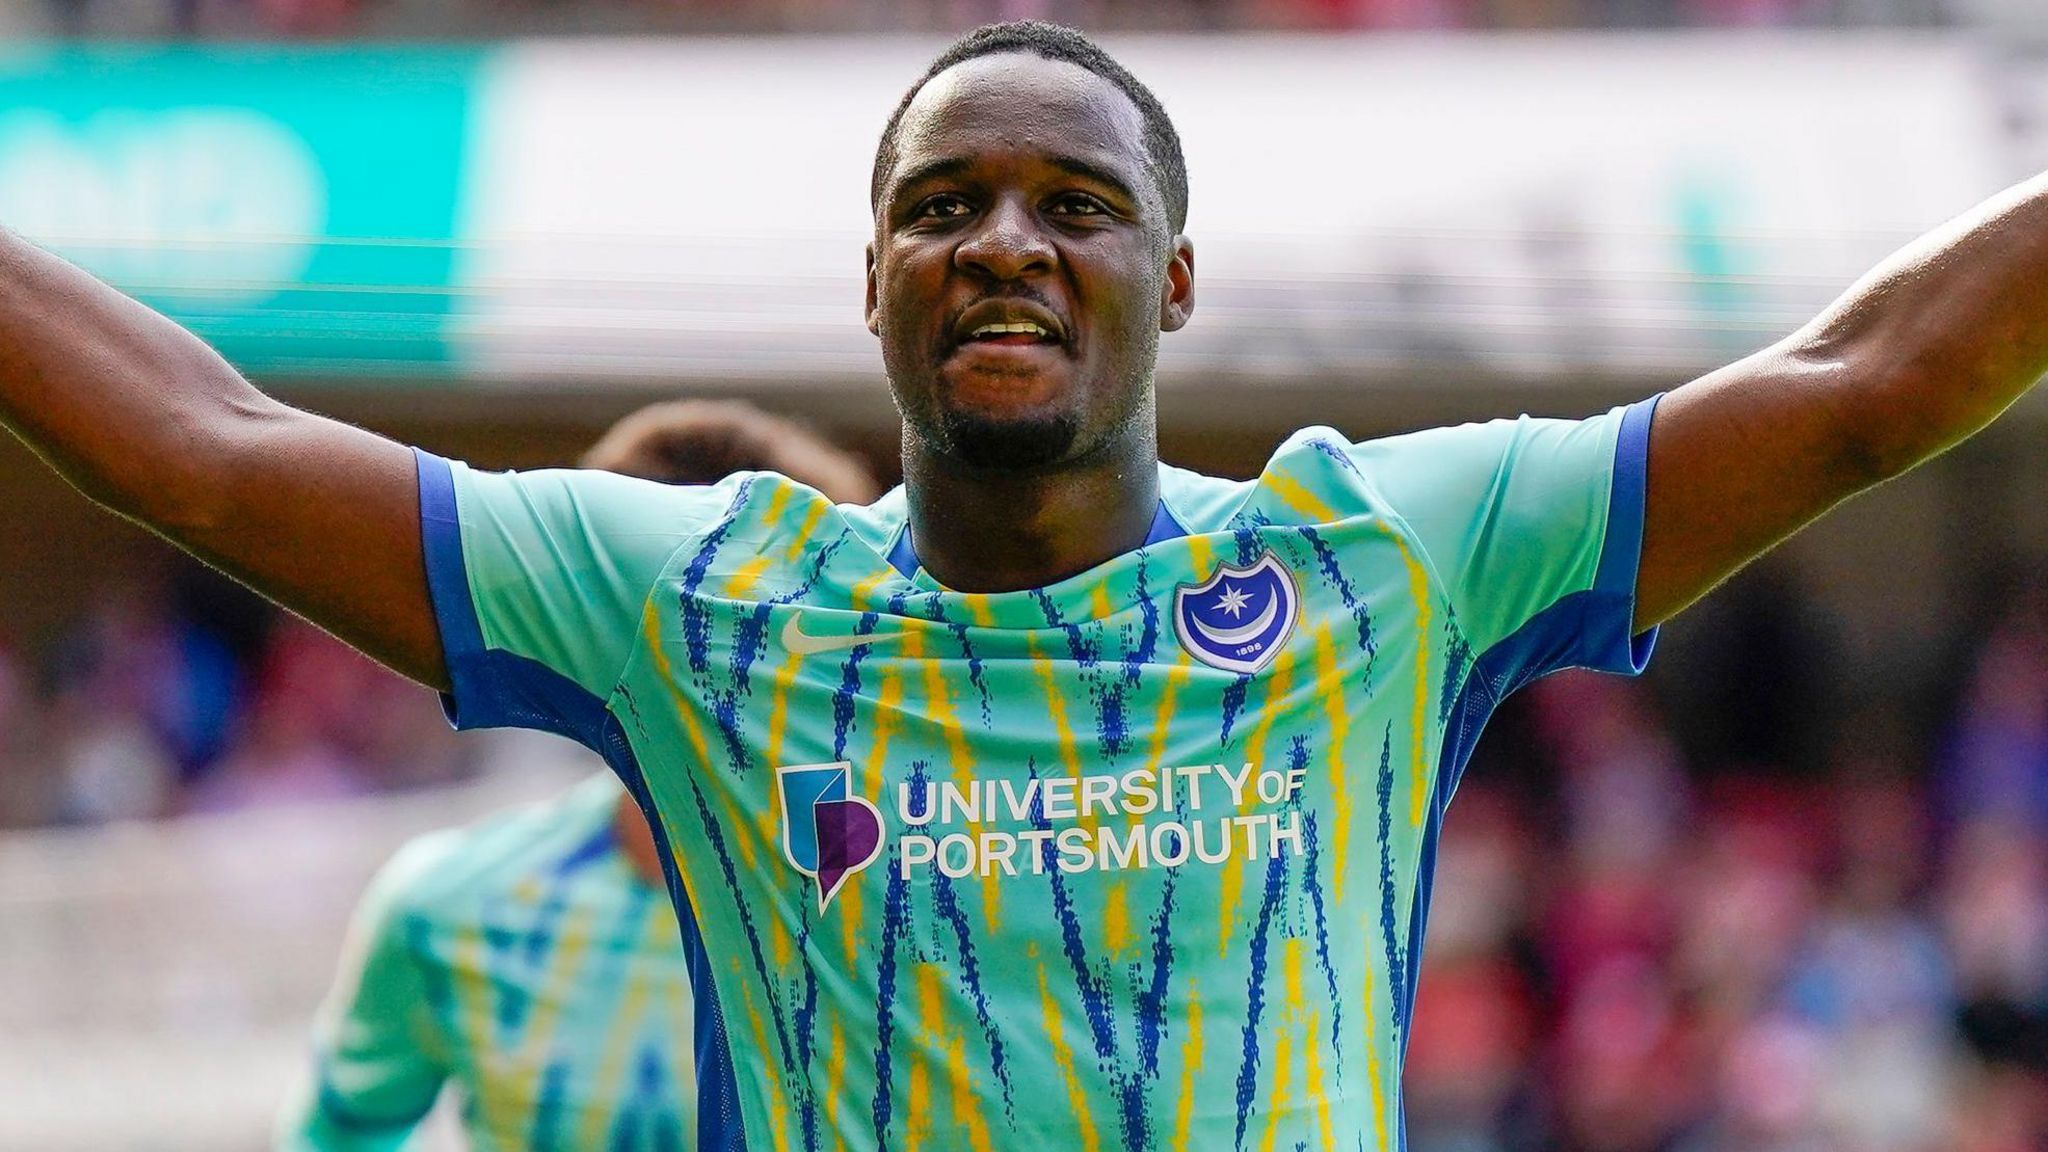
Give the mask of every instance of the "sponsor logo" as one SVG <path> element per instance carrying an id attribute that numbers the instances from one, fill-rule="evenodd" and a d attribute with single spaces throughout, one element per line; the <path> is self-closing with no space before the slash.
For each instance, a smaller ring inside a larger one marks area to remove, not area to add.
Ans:
<path id="1" fill-rule="evenodd" d="M 1176 634 L 1185 651 L 1210 667 L 1246 674 L 1257 673 L 1273 660 L 1295 626 L 1301 601 L 1293 577 L 1269 549 L 1256 563 L 1244 568 L 1222 565 L 1205 583 L 1181 586 L 1176 589 L 1173 614 Z"/>
<path id="2" fill-rule="evenodd" d="M 823 912 L 851 875 L 869 866 L 882 853 L 883 819 L 875 804 L 851 791 L 851 764 L 843 761 L 834 763 L 777 768 L 778 797 L 782 812 L 782 841 L 786 858 L 799 873 L 815 881 L 819 911 Z"/>
<path id="3" fill-rule="evenodd" d="M 1305 765 L 1278 767 L 1247 762 L 1132 769 L 1126 772 L 1059 777 L 1004 777 L 901 783 L 897 789 L 897 867 L 904 878 L 934 869 L 950 878 L 1062 874 L 1207 865 L 1304 855 L 1304 826 L 1298 798 L 1308 779 Z"/>
<path id="4" fill-rule="evenodd" d="M 842 650 L 900 639 L 909 634 L 909 630 L 864 634 L 819 635 L 803 632 L 801 625 L 801 612 L 789 615 L 780 635 L 781 646 L 795 655 L 807 655 Z"/>

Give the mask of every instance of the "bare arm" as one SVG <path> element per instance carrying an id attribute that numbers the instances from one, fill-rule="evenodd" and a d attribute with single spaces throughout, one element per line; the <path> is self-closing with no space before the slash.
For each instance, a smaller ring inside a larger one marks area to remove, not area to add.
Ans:
<path id="1" fill-rule="evenodd" d="M 2048 371 L 2048 176 L 2010 190 L 1893 255 L 1805 328 L 1778 344 L 1678 389 L 1661 402 L 1651 432 L 1646 520 L 1637 589 L 1637 628 L 1646 628 L 1673 616 L 1752 559 L 1845 498 L 1912 468 L 1985 426 Z"/>
<path id="2" fill-rule="evenodd" d="M 12 234 L 0 230 L 0 421 L 91 498 L 159 533 L 416 680 L 441 688 L 448 682 L 424 573 L 415 466 L 408 448 L 354 427 L 286 407 L 256 390 L 212 350 L 177 325 Z"/>

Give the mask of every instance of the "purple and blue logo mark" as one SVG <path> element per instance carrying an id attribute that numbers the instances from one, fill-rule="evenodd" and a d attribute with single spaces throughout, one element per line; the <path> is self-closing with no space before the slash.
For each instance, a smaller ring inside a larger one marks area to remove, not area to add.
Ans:
<path id="1" fill-rule="evenodd" d="M 799 873 L 816 881 L 819 912 L 823 912 L 850 876 L 872 864 L 882 853 L 883 819 L 875 804 L 851 791 L 851 764 L 845 761 L 827 764 L 777 768 L 777 784 L 782 813 L 783 848 L 787 859 Z"/>
<path id="2" fill-rule="evenodd" d="M 1185 650 L 1210 667 L 1245 674 L 1257 673 L 1273 660 L 1294 628 L 1301 607 L 1293 577 L 1269 549 L 1250 567 L 1220 566 L 1212 577 L 1200 585 L 1180 585 L 1175 592 L 1174 620 L 1177 637 Z"/>

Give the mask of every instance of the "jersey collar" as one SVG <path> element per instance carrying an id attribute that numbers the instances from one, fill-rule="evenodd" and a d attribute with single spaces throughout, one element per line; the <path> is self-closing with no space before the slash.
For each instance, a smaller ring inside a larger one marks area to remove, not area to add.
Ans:
<path id="1" fill-rule="evenodd" d="M 887 556 L 887 560 L 894 569 L 907 579 L 914 580 L 922 566 L 913 547 L 909 525 L 906 521 Z M 1150 547 L 1188 535 L 1186 531 L 1174 517 L 1162 498 L 1158 504 L 1146 538 L 1141 546 Z"/>

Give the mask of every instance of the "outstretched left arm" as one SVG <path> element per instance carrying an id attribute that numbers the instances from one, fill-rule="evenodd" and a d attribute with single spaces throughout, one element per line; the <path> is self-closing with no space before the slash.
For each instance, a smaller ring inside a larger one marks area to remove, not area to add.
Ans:
<path id="1" fill-rule="evenodd" d="M 1814 321 L 1782 342 L 1678 389 L 1661 401 L 1652 426 L 1643 546 L 1638 576 L 1635 627 L 1640 631 L 1670 618 L 1748 562 L 1842 500 L 1916 466 L 1988 424 L 2048 370 L 2048 175 L 2018 186 L 1904 248 L 1860 281 Z"/>

